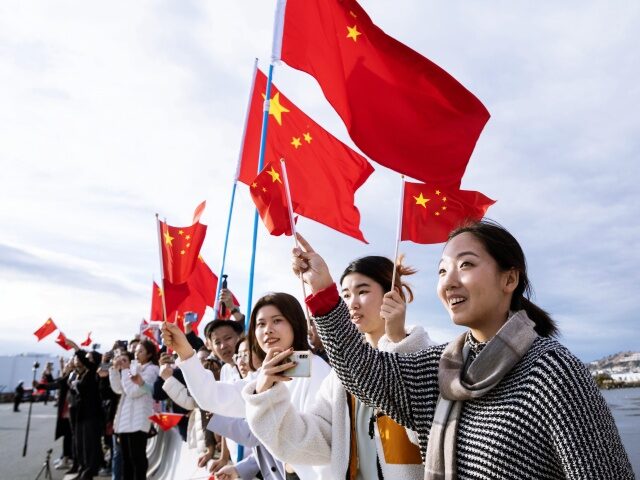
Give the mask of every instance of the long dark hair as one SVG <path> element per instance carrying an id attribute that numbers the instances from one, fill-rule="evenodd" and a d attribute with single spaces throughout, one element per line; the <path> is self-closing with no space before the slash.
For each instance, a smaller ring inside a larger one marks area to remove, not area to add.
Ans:
<path id="1" fill-rule="evenodd" d="M 469 233 L 482 243 L 485 249 L 497 263 L 501 271 L 515 270 L 519 272 L 519 282 L 512 295 L 510 310 L 514 311 L 525 310 L 528 316 L 535 324 L 535 330 L 540 336 L 547 337 L 557 336 L 559 332 L 556 323 L 547 312 L 530 301 L 533 290 L 528 278 L 525 254 L 514 236 L 498 223 L 487 219 L 479 221 L 465 224 L 452 231 L 449 236 L 449 240 L 463 233 Z"/>
<path id="2" fill-rule="evenodd" d="M 249 355 L 249 368 L 253 371 L 253 354 L 259 359 L 258 363 L 262 363 L 266 357 L 266 353 L 260 347 L 255 334 L 258 313 L 261 308 L 270 305 L 276 307 L 291 326 L 293 331 L 294 338 L 292 347 L 296 350 L 308 350 L 309 346 L 307 338 L 307 320 L 300 304 L 294 296 L 283 292 L 269 293 L 257 300 L 251 312 L 250 322 L 247 336 Z"/>
<path id="3" fill-rule="evenodd" d="M 340 285 L 346 276 L 353 273 L 359 273 L 371 279 L 380 285 L 385 293 L 390 292 L 394 268 L 394 263 L 386 257 L 380 256 L 365 256 L 352 261 L 348 265 L 340 277 Z M 414 274 L 418 271 L 402 264 L 403 257 L 401 256 L 396 267 L 396 285 L 403 300 L 408 303 L 413 300 L 413 292 L 409 285 L 402 280 L 402 277 Z"/>

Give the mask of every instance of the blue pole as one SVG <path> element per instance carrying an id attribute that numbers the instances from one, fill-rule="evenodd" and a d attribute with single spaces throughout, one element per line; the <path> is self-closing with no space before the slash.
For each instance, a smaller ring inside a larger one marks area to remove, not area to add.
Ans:
<path id="1" fill-rule="evenodd" d="M 258 173 L 263 169 L 266 146 L 267 131 L 269 114 L 270 95 L 271 91 L 272 79 L 274 66 L 272 61 L 269 67 L 264 106 L 260 148 L 258 168 Z M 258 211 L 256 208 L 254 215 L 253 233 L 252 242 L 252 251 L 249 276 L 249 280 L 248 299 L 247 304 L 245 328 L 248 328 L 248 320 L 251 314 L 253 290 L 257 236 L 258 220 Z"/>
<path id="2" fill-rule="evenodd" d="M 227 251 L 230 228 L 233 210 L 236 191 L 237 185 L 237 176 L 233 185 L 228 216 L 225 238 L 223 250 L 222 262 L 219 275 L 220 275 L 217 283 L 216 294 L 214 304 L 214 318 L 216 318 L 219 305 L 219 297 L 221 288 L 222 280 L 225 269 Z"/>
<path id="3" fill-rule="evenodd" d="M 223 275 L 225 272 L 226 259 L 228 244 L 230 228 L 233 210 L 238 180 L 243 154 L 243 149 L 245 141 L 248 118 L 250 108 L 255 88 L 255 81 L 258 59 L 254 59 L 252 87 L 251 85 L 250 93 L 246 110 L 246 115 L 240 151 L 237 164 L 232 191 L 228 216 L 221 266 L 219 273 L 219 281 L 217 282 L 216 293 L 214 301 L 214 319 L 217 317 L 219 305 L 219 298 Z"/>

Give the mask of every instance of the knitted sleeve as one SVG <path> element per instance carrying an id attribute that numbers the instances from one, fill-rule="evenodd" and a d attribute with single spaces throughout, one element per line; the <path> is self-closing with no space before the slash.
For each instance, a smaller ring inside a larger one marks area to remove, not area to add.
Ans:
<path id="1" fill-rule="evenodd" d="M 609 408 L 585 366 L 565 348 L 561 347 L 548 352 L 538 361 L 548 380 L 540 390 L 541 402 L 556 453 L 567 479 L 633 479 L 634 475 Z"/>
<path id="2" fill-rule="evenodd" d="M 340 300 L 337 306 L 327 314 L 315 318 L 324 345 L 329 355 L 333 368 L 346 389 L 366 404 L 379 408 L 401 425 L 427 433 L 430 427 L 438 393 L 437 373 L 439 358 L 442 351 L 442 347 L 431 347 L 416 353 L 402 354 L 377 351 L 367 344 L 350 320 L 348 309 L 344 301 Z"/>

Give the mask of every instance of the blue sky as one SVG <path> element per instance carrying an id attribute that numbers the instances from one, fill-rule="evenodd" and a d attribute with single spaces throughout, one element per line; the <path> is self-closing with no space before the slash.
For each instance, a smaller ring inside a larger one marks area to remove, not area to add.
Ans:
<path id="1" fill-rule="evenodd" d="M 117 338 L 131 338 L 142 317 L 148 316 L 151 280 L 159 277 L 155 211 L 173 224 L 188 224 L 194 207 L 205 198 L 209 202 L 202 221 L 210 226 L 202 253 L 214 270 L 219 269 L 232 179 L 235 171 L 254 56 L 265 69 L 270 55 L 274 0 L 246 0 L 242 2 L 3 2 L 0 6 L 0 212 L 0 340 L 6 355 L 28 351 L 62 353 L 50 338 L 36 344 L 32 332 L 50 315 L 70 338 L 82 339 L 90 329 L 95 340 L 105 346 Z M 562 333 L 561 340 L 585 362 L 621 350 L 640 350 L 635 291 L 640 284 L 639 168 L 640 42 L 640 3 L 632 1 L 608 2 L 460 2 L 363 0 L 361 4 L 381 28 L 445 68 L 483 101 L 492 116 L 479 141 L 463 180 L 463 189 L 479 190 L 498 201 L 488 214 L 514 232 L 527 253 L 537 303 L 555 315 Z M 399 185 L 396 174 L 374 163 L 375 172 L 356 197 L 368 246 L 302 218 L 299 227 L 338 275 L 350 259 L 367 254 L 393 255 Z M 422 323 L 437 341 L 448 341 L 461 330 L 453 326 L 435 294 L 436 266 L 443 246 L 402 243 L 401 250 L 420 272 L 411 279 L 418 298 L 409 308 L 409 323 Z M 270 238 L 260 226 L 254 299 L 269 290 L 285 290 L 302 297 L 299 284 L 289 271 L 290 238 Z M 274 77 L 280 89 L 330 132 L 350 144 L 344 127 L 311 77 L 281 64 Z M 253 211 L 246 187 L 239 185 L 228 256 L 229 284 L 245 305 Z"/>

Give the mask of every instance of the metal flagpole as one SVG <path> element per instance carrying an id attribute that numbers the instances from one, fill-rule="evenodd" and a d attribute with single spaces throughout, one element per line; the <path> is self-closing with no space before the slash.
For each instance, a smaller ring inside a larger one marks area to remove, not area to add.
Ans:
<path id="1" fill-rule="evenodd" d="M 401 190 L 399 208 L 397 230 L 395 249 L 394 258 L 394 266 L 391 287 L 391 291 L 394 291 L 396 277 L 398 256 L 399 252 L 399 246 L 401 239 L 403 213 L 405 182 L 405 176 L 401 174 Z"/>
<path id="2" fill-rule="evenodd" d="M 268 122 L 269 111 L 272 80 L 274 66 L 272 61 L 269 68 L 263 112 L 263 120 L 261 134 L 261 138 L 258 168 L 258 173 L 263 169 L 266 146 L 266 141 Z M 249 277 L 249 285 L 247 306 L 246 313 L 247 320 L 251 314 L 254 277 L 258 222 L 259 214 L 256 207 L 254 214 L 253 232 L 252 241 L 252 250 Z M 246 322 L 247 327 L 249 322 Z"/>
<path id="3" fill-rule="evenodd" d="M 253 73 L 253 79 L 247 106 L 243 133 L 242 135 L 241 146 L 238 158 L 236 171 L 233 184 L 227 223 L 222 259 L 216 290 L 214 305 L 214 319 L 218 317 L 219 301 L 219 297 L 222 283 L 221 280 L 225 272 L 226 259 L 229 235 L 232 216 L 238 180 L 243 154 L 243 149 L 245 141 L 249 111 L 254 92 L 258 59 L 256 58 L 254 62 Z M 245 322 L 245 329 L 248 324 L 248 322 Z"/>

